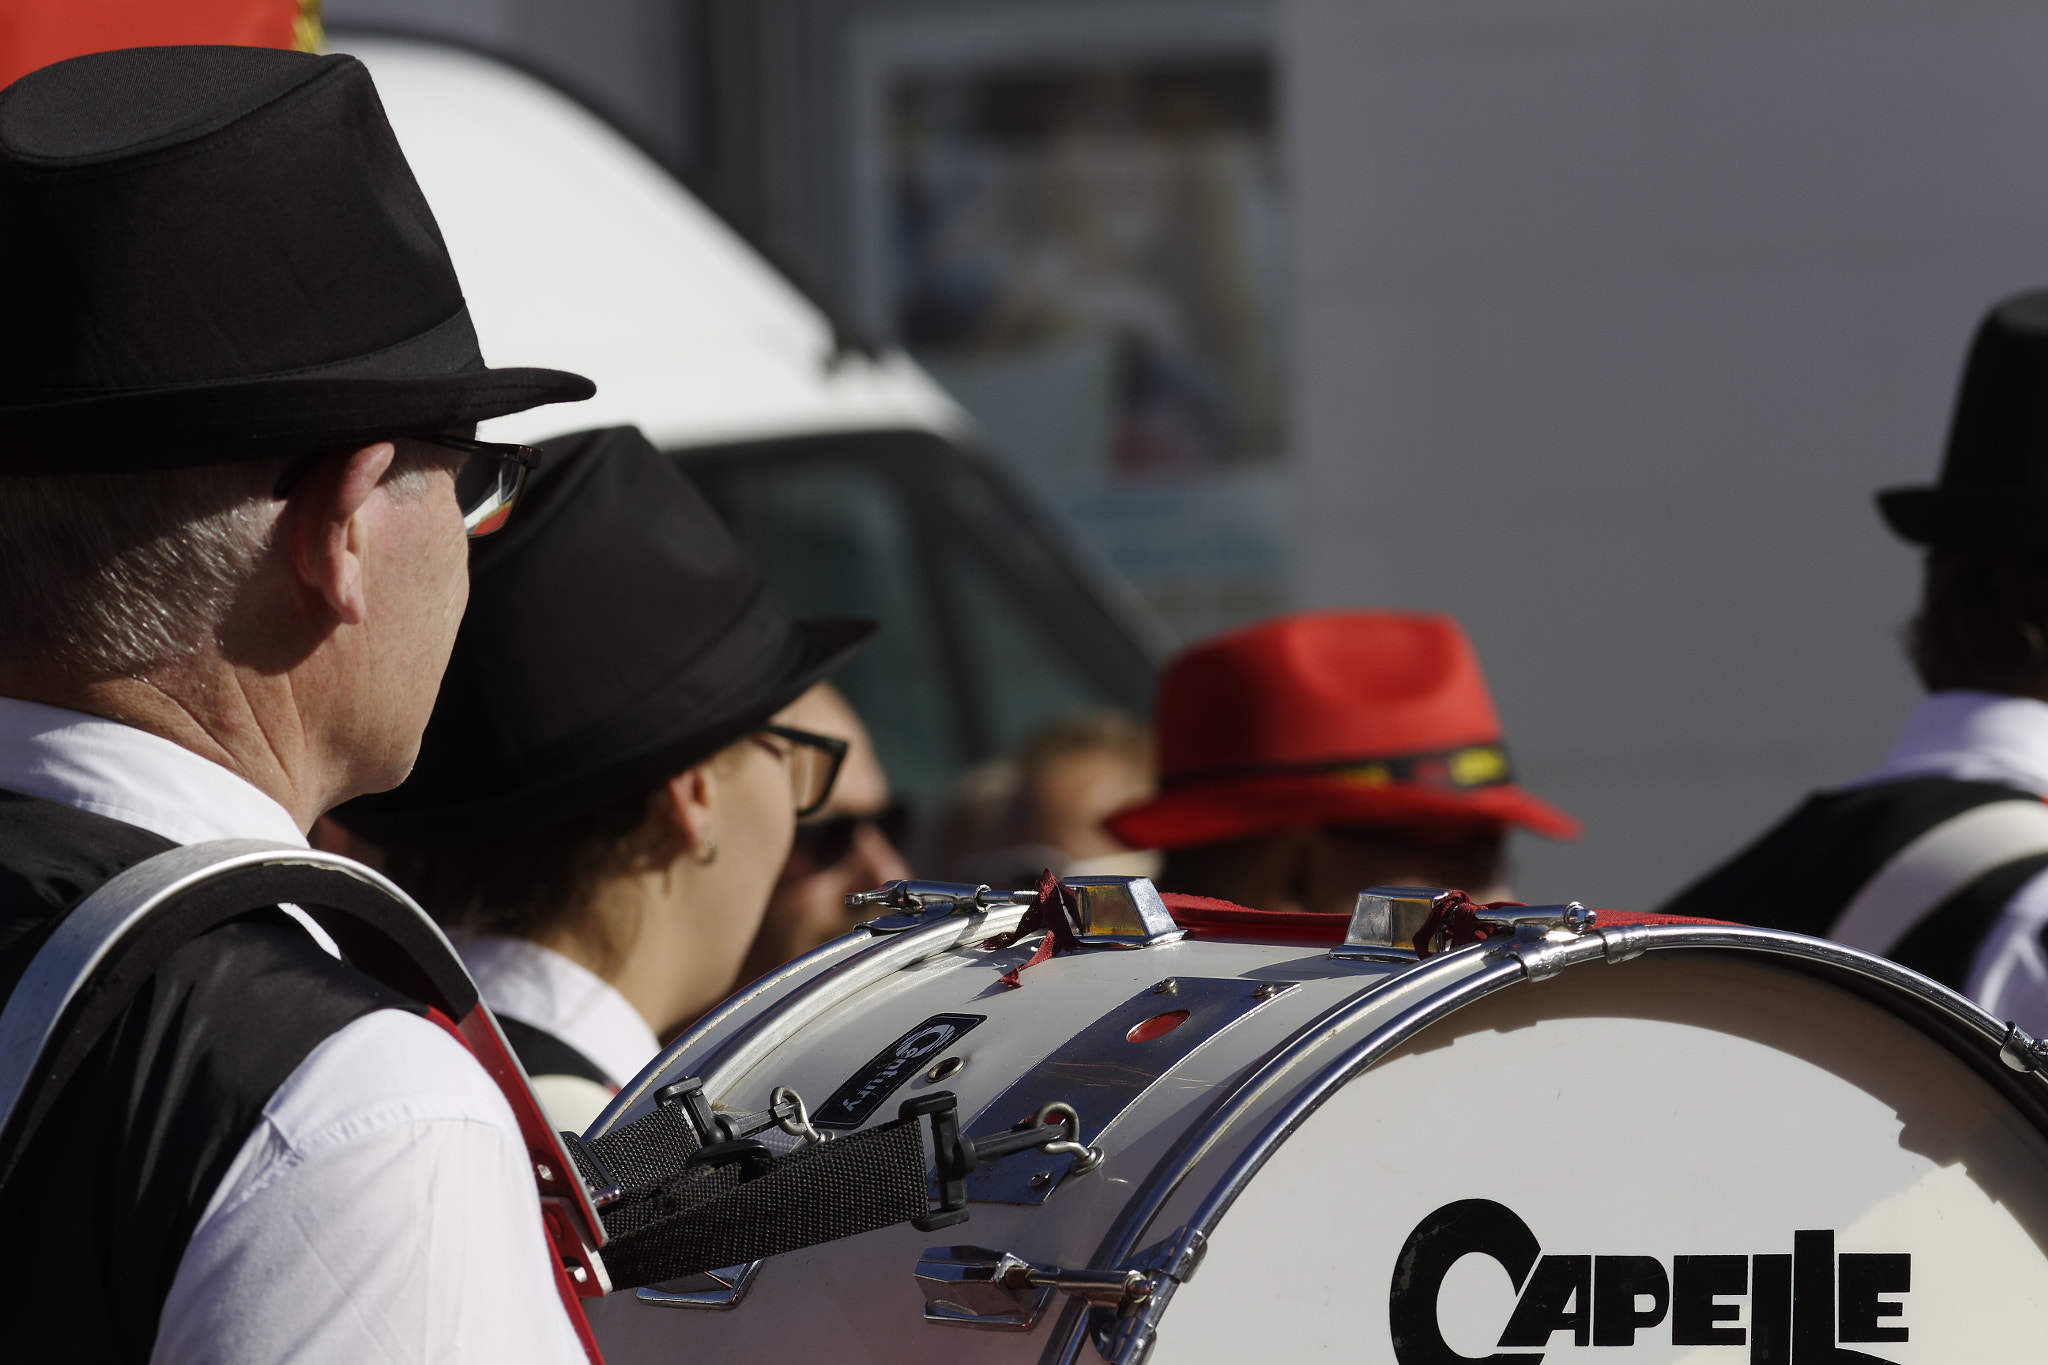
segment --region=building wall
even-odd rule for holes
[[[1958,368],[1974,320],[1991,300],[2048,276],[2048,11],[1994,0],[1663,0],[1283,0],[1280,31],[1295,234],[1296,590],[1303,605],[1378,604],[1455,612],[1475,635],[1527,783],[1586,821],[1582,843],[1517,847],[1523,893],[1645,909],[1812,790],[1873,766],[1918,691],[1897,644],[1917,583],[1917,557],[1877,520],[1872,490],[1934,475]]]

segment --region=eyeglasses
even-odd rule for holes
[[[797,817],[801,819],[814,814],[823,807],[830,795],[850,746],[846,740],[779,725],[764,725],[760,731],[781,738],[794,746],[787,755]]]
[[[517,444],[490,442],[452,435],[416,437],[422,443],[466,453],[467,457],[455,472],[455,490],[467,537],[474,539],[494,533],[506,523],[524,487],[529,472],[540,467],[544,453],[536,448]],[[275,485],[272,496],[283,500],[323,456],[324,452],[308,456],[290,466]]]
[[[849,856],[861,827],[873,827],[894,847],[901,848],[909,827],[911,810],[907,802],[898,798],[879,811],[861,815],[847,815],[812,821],[798,825],[792,855],[803,857],[813,868],[831,868]]]

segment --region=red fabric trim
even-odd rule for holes
[[[426,1017],[444,1030],[476,1058],[504,1094],[515,1115],[531,1163],[537,1160],[559,1165],[550,1131],[527,1082],[503,1049],[479,1002],[458,1026],[437,1008],[428,1007]],[[580,1301],[585,1294],[568,1276],[566,1261],[581,1258],[582,1243],[566,1212],[556,1200],[541,1195],[539,1203],[556,1286],[565,1311],[591,1365],[603,1365],[602,1355]],[[588,1286],[587,1297],[598,1297],[602,1291],[594,1282]],[[542,1140],[538,1147],[535,1142],[536,1129]],[[517,1083],[508,1085],[508,1075]]]
[[[1161,896],[1177,923],[1197,936],[1230,934],[1337,943],[1343,941],[1351,918],[1344,914],[1260,910],[1216,899],[1169,892]],[[1722,925],[1728,921],[1601,909],[1597,911],[1596,927],[1644,924],[1689,924]]]
[[[988,942],[995,948],[1007,947],[1032,932],[1047,930],[1033,956],[998,979],[1005,988],[1021,987],[1020,974],[1046,960],[1056,952],[1076,951],[1081,947],[1071,927],[1079,915],[1078,899],[1072,890],[1064,886],[1050,870],[1045,869],[1038,882],[1038,900],[1020,919],[1017,929],[1007,935],[993,937]]]

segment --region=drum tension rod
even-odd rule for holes
[[[979,1138],[969,1138],[960,1133],[956,1096],[943,1090],[903,1102],[899,1109],[899,1119],[929,1116],[940,1200],[925,1219],[911,1222],[919,1231],[930,1231],[967,1221],[965,1179],[979,1164],[1029,1150],[1074,1156],[1071,1174],[1079,1175],[1096,1168],[1103,1158],[1099,1149],[1080,1144],[1081,1120],[1072,1106],[1061,1102],[1047,1104],[1031,1117],[1005,1131]]]
[[[1095,1306],[1123,1311],[1147,1301],[1157,1289],[1158,1272],[1138,1268],[1103,1271],[1034,1264],[1004,1250],[959,1245],[927,1248],[914,1274],[926,1297],[928,1319],[935,1307],[950,1311],[936,1321],[1005,1322],[1021,1325],[1036,1316],[1038,1291],[1051,1289]]]

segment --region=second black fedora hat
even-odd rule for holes
[[[82,56],[28,73],[0,95],[0,474],[114,471],[217,463],[405,434],[429,434],[548,403],[588,398],[594,387],[582,377],[550,369],[486,367],[444,241],[390,129],[368,71],[357,59],[256,48],[195,46],[128,49]]]
[[[711,508],[670,459],[629,426],[557,438],[506,530],[472,544],[470,600],[414,772],[397,790],[347,803],[334,816],[355,834],[393,848],[503,843],[656,785],[753,730],[844,661],[875,629],[869,621],[791,619]]]
[[[1945,548],[1975,547],[2024,551],[2048,551],[2048,290],[2009,297],[1990,310],[1973,338],[1957,398],[1939,481],[1936,485],[1888,489],[1877,495],[1883,517],[1895,532],[1909,541]]]

